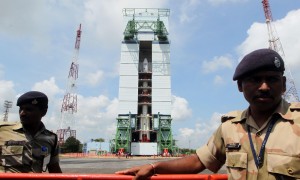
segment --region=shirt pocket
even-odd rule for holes
[[[227,168],[228,174],[228,179],[246,179],[247,171],[247,153],[241,152],[226,152],[226,160],[225,164]]]
[[[268,155],[267,153],[267,168],[270,173],[275,173],[275,176],[282,177],[291,177],[295,178],[300,179],[300,159],[299,155],[291,156],[292,155],[280,154],[269,153]]]
[[[13,166],[22,165],[23,155],[23,146],[2,146],[1,151],[1,160],[2,166]]]

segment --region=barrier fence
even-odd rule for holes
[[[102,158],[109,157],[107,158],[111,157],[120,157],[118,156],[119,155],[108,153],[103,154],[87,153],[63,153],[65,154],[60,154],[61,157],[65,157],[80,158],[89,157],[95,158],[97,157]],[[182,155],[178,156],[166,156],[163,158],[179,157],[183,157],[186,155]],[[163,157],[164,156],[152,155],[153,156],[149,156],[155,158],[159,157]],[[120,156],[121,157],[126,157],[126,154],[124,154]],[[138,156],[141,157],[150,157],[148,156]]]
[[[105,174],[50,174],[24,173],[0,173],[0,179],[21,180],[21,179],[32,180],[40,179],[51,180],[55,179],[58,180],[131,180],[132,176],[125,175]],[[149,179],[154,180],[206,180],[227,180],[227,175],[225,174],[214,174],[210,175],[204,174],[169,174],[165,175],[159,175],[153,176]]]

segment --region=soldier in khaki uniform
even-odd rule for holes
[[[47,171],[51,173],[62,173],[61,169],[59,165],[57,135],[46,129],[44,125],[41,121],[42,117],[46,114],[48,106],[48,99],[45,94],[37,91],[30,91],[19,97],[17,101],[17,106],[19,106],[19,110],[20,122],[16,123],[10,123],[4,122],[0,124],[0,173],[39,173]]]
[[[234,111],[224,115],[221,119],[222,123],[209,140],[206,145],[198,149],[195,154],[187,157],[174,160],[154,163],[116,172],[118,174],[128,174],[135,175],[134,179],[144,179],[155,174],[169,174],[198,173],[202,171],[206,168],[216,173],[224,164],[227,168],[229,179],[257,179],[262,180],[266,179],[270,180],[275,179],[300,179],[300,103],[289,103],[282,99],[282,95],[286,90],[286,79],[283,75],[284,69],[284,62],[278,53],[269,49],[260,49],[252,52],[245,56],[236,68],[233,80],[237,80],[238,90],[242,92],[249,105],[247,109],[243,111]]]

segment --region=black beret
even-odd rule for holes
[[[236,68],[235,72],[233,76],[233,80],[237,80],[242,78],[246,75],[252,72],[262,70],[266,70],[284,72],[285,68],[284,66],[284,62],[282,58],[276,51],[269,49],[258,49],[246,55],[241,61]]]
[[[48,106],[48,100],[47,96],[43,93],[38,91],[29,91],[20,96],[17,101],[17,106],[19,106],[25,104],[29,104],[27,103],[34,105],[44,108],[47,108]]]

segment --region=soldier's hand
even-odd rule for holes
[[[140,180],[149,179],[153,174],[154,176],[153,172],[154,173],[152,165],[148,164],[146,164],[146,165],[134,167],[132,168],[119,171],[115,172],[116,174],[129,175],[134,175],[133,180]]]

